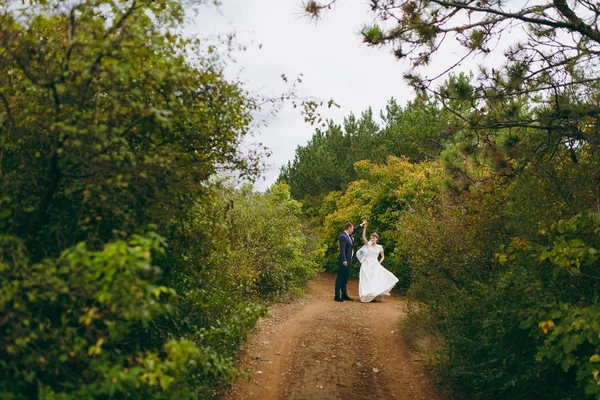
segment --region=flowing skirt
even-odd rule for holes
[[[390,295],[390,292],[398,281],[398,279],[391,272],[386,269],[375,259],[369,258],[361,264],[359,280],[359,297],[361,302],[369,302],[379,295]]]

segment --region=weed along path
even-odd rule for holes
[[[398,331],[398,320],[404,314],[405,300],[397,296],[387,297],[383,302],[373,303],[347,302],[339,303],[333,301],[334,275],[322,274],[310,283],[307,297],[293,303],[275,305],[268,316],[261,320],[257,330],[244,345],[240,355],[240,363],[252,379],[238,381],[230,391],[227,398],[231,400],[263,399],[267,400],[284,399],[310,400],[329,399],[402,399],[442,400],[435,387],[423,372],[421,365],[409,351]],[[357,280],[351,280],[348,285],[350,296],[357,297]]]

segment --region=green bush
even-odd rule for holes
[[[503,266],[497,278],[486,284],[475,282],[444,294],[430,308],[436,322],[436,328],[445,341],[443,360],[439,365],[443,376],[469,398],[488,399],[506,398],[523,399],[535,398],[560,399],[599,398],[600,309],[597,304],[600,297],[597,280],[600,275],[596,257],[599,244],[600,215],[593,213],[586,216],[579,215],[567,220],[560,221],[543,230],[537,243],[517,238],[497,256]]]
[[[241,276],[253,285],[256,291],[265,297],[279,297],[301,292],[307,280],[314,276],[319,269],[314,260],[317,249],[312,248],[308,238],[303,231],[300,221],[301,207],[299,203],[291,198],[289,186],[285,184],[275,184],[264,194],[253,192],[248,185],[240,190],[228,190],[223,193],[225,208],[221,211],[228,230],[221,239],[228,243],[228,262],[232,264]]]
[[[147,335],[151,337],[154,321],[172,312],[176,292],[157,283],[161,271],[152,264],[151,253],[162,253],[163,238],[149,234],[107,244],[102,251],[89,251],[83,243],[63,251],[59,257],[33,264],[26,257],[22,243],[16,238],[4,235],[0,237],[0,271],[4,278],[0,283],[0,305],[2,345],[0,349],[0,390],[3,398],[25,399],[30,398],[96,398],[100,396],[142,398],[158,391],[158,397],[166,398],[175,395],[181,398],[196,398],[176,390],[181,381],[195,375],[219,375],[219,370],[208,366],[219,359],[208,349],[202,349],[185,340],[166,339],[161,348],[146,345],[143,337]]]

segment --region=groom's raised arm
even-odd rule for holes
[[[364,224],[368,221],[364,220],[363,221],[363,222],[358,225],[357,225],[353,228],[353,232],[352,232],[353,234],[364,226],[362,225]]]

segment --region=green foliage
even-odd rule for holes
[[[567,391],[556,384],[561,377],[542,364],[537,364],[535,360],[536,342],[521,325],[527,318],[524,311],[532,307],[545,296],[534,274],[524,269],[514,269],[505,274],[491,285],[476,282],[469,286],[465,285],[451,293],[446,292],[439,302],[429,309],[434,316],[435,326],[438,335],[443,336],[444,344],[438,367],[445,380],[451,384],[455,391],[467,398],[480,399],[499,399],[503,398],[520,399],[537,398],[560,399],[568,398]]]
[[[447,125],[448,117],[435,101],[415,100],[402,107],[392,98],[381,115],[382,126],[375,121],[371,109],[367,110],[358,118],[352,114],[345,118],[342,127],[331,122],[325,131],[317,130],[308,144],[297,148],[294,160],[282,169],[279,180],[290,185],[292,196],[296,199],[302,201],[305,213],[313,217],[317,215],[325,196],[331,192],[346,189],[350,182],[359,178],[353,166],[357,161],[366,160],[376,163],[384,163],[389,155],[409,157],[414,162],[435,158],[443,150],[445,140],[453,135],[453,129]]]
[[[424,204],[401,217],[397,233],[398,247],[397,251],[405,257],[412,270],[413,285],[410,290],[411,295],[422,301],[437,301],[445,293],[453,293],[464,286],[477,282],[489,283],[496,273],[496,264],[493,259],[493,255],[506,234],[500,218],[492,212],[491,201],[484,193],[473,193],[457,195],[448,190],[439,194],[439,198],[434,202]]]
[[[380,27],[376,25],[372,25],[370,26],[365,26],[361,29],[361,33],[363,36],[365,42],[371,45],[376,45],[384,42],[384,34]]]
[[[445,266],[455,276],[462,271],[461,280],[451,279],[436,285],[436,277],[432,272],[439,268],[435,263],[426,276],[416,275],[410,291],[425,302],[429,317],[425,321],[429,326],[425,328],[444,340],[436,357],[438,369],[458,392],[470,398],[490,399],[505,398],[598,398],[597,365],[594,360],[599,348],[598,335],[599,312],[597,302],[600,294],[596,282],[600,275],[596,258],[598,243],[598,214],[591,214],[586,217],[578,216],[558,222],[543,230],[536,241],[514,238],[509,246],[497,254],[499,266],[488,272],[486,280],[479,275],[464,274],[473,272],[474,260],[460,264]],[[455,255],[442,261],[447,263],[461,258]],[[418,325],[409,329],[424,329]],[[459,229],[454,235],[463,236]]]
[[[62,2],[58,1],[7,1],[0,3],[0,294],[0,398],[92,399],[99,398],[211,399],[216,397],[241,374],[232,357],[265,310],[263,297],[296,295],[316,269],[297,218],[299,207],[285,187],[274,187],[268,194],[219,189],[215,174],[233,170],[237,176],[255,178],[260,159],[240,153],[239,145],[248,131],[256,100],[237,83],[227,81],[212,43],[179,35],[188,2],[167,0]],[[230,214],[223,207],[222,198],[230,198],[236,206]]]
[[[447,142],[454,135],[456,128],[449,123],[452,119],[450,114],[441,107],[440,103],[432,99],[424,99],[418,98],[409,102],[402,108],[393,98],[388,102],[385,112],[380,113],[384,123],[380,139],[383,143],[383,154],[388,154],[407,157],[413,162],[436,159],[445,147]],[[371,159],[378,162],[383,161],[381,153],[378,158]]]
[[[428,203],[434,195],[442,177],[442,172],[439,164],[422,162],[418,164],[412,164],[407,159],[390,156],[385,165],[372,164],[366,161],[358,162],[355,167],[361,178],[351,184],[344,194],[331,193],[324,203],[325,221],[324,228],[320,235],[326,250],[324,264],[327,268],[334,269],[336,256],[339,251],[336,238],[346,222],[367,219],[369,223],[367,235],[375,230],[380,236],[386,255],[385,266],[400,279],[397,289],[406,289],[411,283],[410,263],[406,259],[404,253],[398,250],[402,247],[401,239],[397,233],[400,226],[401,217],[415,208]],[[352,269],[355,273],[360,267],[354,263]],[[363,240],[357,240],[357,247]]]
[[[0,19],[3,34],[0,43],[3,61],[0,65],[0,89],[3,101],[0,110],[2,125],[2,173],[0,192],[11,196],[4,206],[11,215],[4,229],[23,238],[35,261],[46,255],[57,255],[61,250],[82,240],[98,245],[119,236],[115,231],[135,232],[138,227],[170,215],[179,214],[205,193],[204,183],[216,170],[216,163],[237,168],[250,174],[255,160],[243,157],[237,152],[239,140],[247,131],[254,102],[238,85],[224,80],[216,58],[208,53],[201,41],[183,38],[175,32],[184,17],[182,5],[176,1],[108,1],[85,1],[71,9],[59,2],[34,1],[26,8],[5,1]]]
[[[579,307],[564,303],[558,303],[555,308],[548,310],[537,318],[552,318],[545,321],[539,322],[540,332],[536,332],[539,336],[543,336],[543,345],[538,348],[536,359],[539,363],[548,363],[570,376],[575,375],[575,383],[569,382],[578,388],[578,392],[589,398],[600,398],[600,378],[599,374],[600,350],[600,307],[593,305],[585,307]]]
[[[223,193],[224,207],[221,211],[227,227],[226,241],[228,246],[227,263],[233,265],[237,274],[244,276],[244,280],[251,283],[261,295],[271,297],[279,297],[301,292],[307,280],[314,276],[318,270],[318,266],[313,260],[318,249],[310,245],[308,238],[303,232],[300,222],[301,207],[299,203],[291,198],[289,186],[282,184],[275,184],[264,194],[252,192],[251,187],[247,186],[239,190],[228,190]]]
[[[597,398],[597,365],[594,360],[599,348],[598,335],[599,311],[597,305],[599,293],[597,286],[598,269],[595,257],[598,241],[597,228],[598,214],[592,214],[584,218],[580,216],[554,224],[543,231],[537,243],[514,237],[509,246],[496,255],[499,265],[486,272],[480,261],[467,259],[463,264],[457,264],[463,257],[448,247],[450,254],[438,264],[430,262],[415,262],[426,274],[416,274],[410,292],[424,302],[420,308],[412,312],[407,325],[408,332],[420,331],[438,338],[437,354],[431,356],[443,377],[459,393],[468,398],[485,399],[513,398],[517,399],[538,398],[556,399],[575,398]],[[441,236],[429,238],[436,245],[447,235],[434,231]],[[454,235],[465,241],[464,232],[455,227]],[[464,253],[471,253],[477,246],[472,245],[471,250],[463,248]],[[573,265],[577,265],[586,272],[579,274]],[[492,249],[489,243],[485,243],[488,249]]]
[[[539,295],[531,298],[531,306],[523,307],[520,328],[528,330],[530,335],[535,341],[535,357],[537,368],[545,372],[546,377],[559,380],[560,386],[567,393],[573,393],[582,398],[596,398],[600,396],[598,373],[598,355],[600,348],[600,309],[597,304],[600,297],[600,291],[597,284],[600,274],[597,259],[597,254],[599,246],[600,217],[598,213],[592,212],[584,216],[580,215],[553,224],[540,232],[545,239],[542,244],[532,245],[520,239],[514,239],[512,244],[500,256],[501,260],[516,269],[522,266],[528,269],[534,280],[531,285],[538,288]]]
[[[160,270],[152,264],[151,254],[162,252],[163,239],[155,235],[135,236],[128,240],[110,243],[101,251],[89,251],[83,243],[63,251],[59,257],[34,264],[26,257],[22,243],[13,237],[3,235],[0,268],[4,278],[1,282],[0,313],[3,317],[1,333],[3,339],[0,351],[0,390],[4,398],[89,398],[100,396],[143,398],[154,392],[158,392],[157,398],[167,398],[174,395],[183,398],[192,398],[189,394],[178,392],[177,387],[191,375],[216,374],[206,366],[215,356],[184,340],[165,340],[163,349],[150,349],[142,342],[131,342],[131,335],[145,333],[152,330],[153,321],[171,312],[176,295],[174,291],[159,284]]]
[[[101,396],[136,398],[211,398],[220,384],[231,382],[239,373],[232,363],[231,355],[247,331],[253,327],[261,311],[248,303],[240,310],[226,303],[237,292],[217,286],[223,282],[206,279],[196,283],[213,286],[203,305],[198,302],[195,293],[177,293],[171,288],[161,285],[162,270],[154,264],[153,255],[164,258],[164,239],[152,234],[107,244],[102,251],[89,251],[83,243],[66,250],[56,259],[46,259],[38,264],[32,264],[25,255],[22,243],[9,236],[3,236],[0,270],[3,275],[0,302],[0,313],[3,317],[2,330],[3,344],[0,350],[0,390],[5,398],[94,398]],[[184,313],[185,307],[194,306],[195,319]],[[194,330],[185,325],[205,322]],[[221,310],[215,309],[215,300],[219,301]],[[228,335],[236,338],[228,341]]]
[[[346,161],[347,153],[343,150],[350,145],[349,137],[345,136],[340,127],[330,123],[329,128],[324,132],[317,129],[310,142],[306,146],[297,148],[294,161],[283,168],[279,180],[290,185],[292,196],[296,199],[313,198],[334,190],[338,190],[344,185],[351,180],[351,168]]]

